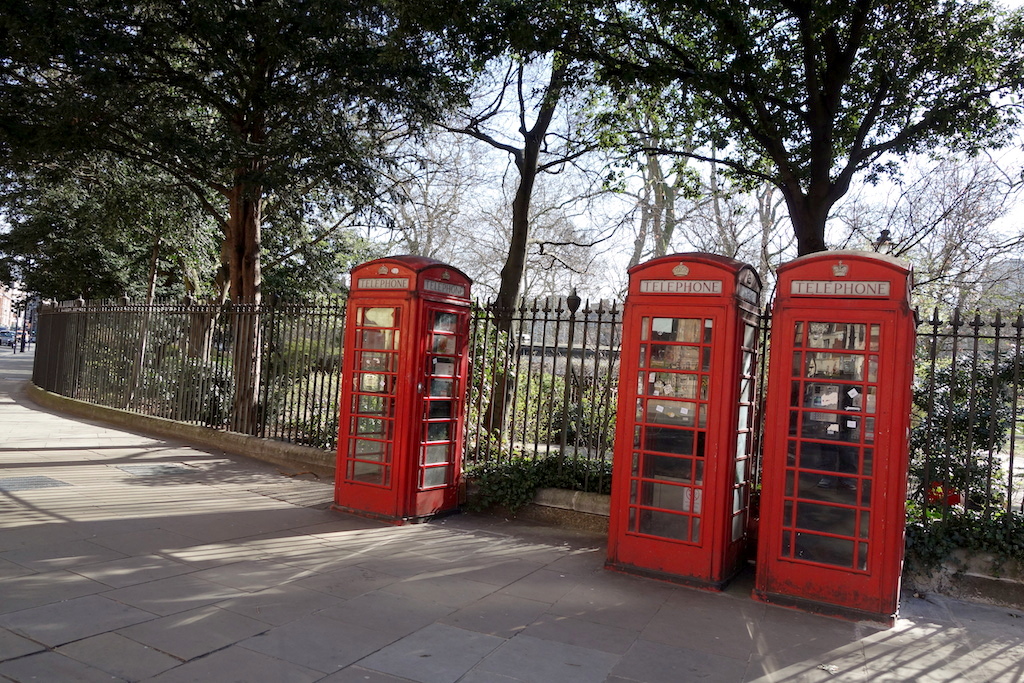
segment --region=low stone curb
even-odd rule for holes
[[[971,554],[964,550],[957,550],[949,560],[930,573],[907,571],[904,576],[907,587],[919,593],[936,593],[972,602],[1003,606],[1024,610],[1024,569],[1016,562],[1008,562],[999,569],[998,575],[993,572],[994,556],[985,553]]]

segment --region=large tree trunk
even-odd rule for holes
[[[233,431],[258,435],[261,427],[258,399],[261,370],[259,305],[261,300],[260,238],[263,202],[262,188],[245,180],[247,169],[242,169],[236,175],[236,182],[229,195],[229,215],[225,245],[229,264],[231,297],[236,309],[233,337],[233,362],[235,393],[232,407],[231,426]]]
[[[524,124],[520,131],[523,136],[523,148],[513,155],[520,175],[520,181],[512,206],[512,232],[508,254],[501,272],[501,281],[495,305],[496,325],[499,335],[512,345],[510,336],[515,308],[518,303],[525,266],[530,224],[530,206],[535,183],[540,170],[539,157],[565,83],[566,67],[556,58],[536,121],[531,129],[527,129]],[[502,369],[495,373],[495,383],[485,415],[485,426],[490,430],[501,432],[504,426],[506,408],[513,388],[508,373]],[[521,120],[525,119],[525,112],[520,112]]]
[[[524,147],[523,154],[516,162],[520,175],[520,182],[512,204],[512,227],[510,244],[506,260],[501,272],[501,281],[496,300],[497,315],[496,326],[502,332],[510,332],[513,313],[518,302],[525,265],[529,234],[531,199],[537,176],[537,161],[539,153],[539,141],[528,141]]]
[[[512,204],[512,233],[507,258],[501,272],[501,283],[495,303],[495,324],[498,334],[511,348],[515,343],[511,337],[511,330],[524,272],[529,233],[530,218],[529,214],[532,194],[538,172],[537,163],[543,134],[538,139],[527,133],[523,153],[515,160],[520,173],[520,182]],[[495,375],[495,381],[484,418],[487,431],[500,432],[504,425],[506,409],[513,389],[508,373],[502,367]]]
[[[817,199],[813,196],[803,193],[800,189],[782,188],[797,240],[798,254],[800,256],[827,250],[825,239],[825,225],[832,203],[823,199]]]

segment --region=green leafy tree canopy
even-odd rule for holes
[[[880,173],[902,155],[941,147],[973,150],[1005,142],[1017,122],[1024,64],[1024,14],[1005,14],[988,1],[940,0],[699,0],[682,4],[660,0],[636,0],[624,3],[599,0],[575,6],[575,19],[591,38],[580,54],[598,63],[604,79],[627,97],[641,90],[646,101],[703,145],[692,150],[668,148],[653,151],[715,161],[753,182],[768,182],[780,188],[786,200],[801,255],[825,249],[825,223],[831,209],[859,172]]]

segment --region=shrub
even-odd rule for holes
[[[466,472],[467,479],[475,483],[478,491],[466,507],[473,510],[481,510],[496,506],[503,507],[514,513],[532,501],[539,488],[559,488],[606,494],[610,493],[611,463],[597,460],[569,460],[561,461],[557,458],[527,458],[520,455],[514,455],[501,461],[490,461],[469,467]]]
[[[981,553],[991,554],[993,558],[992,570],[996,575],[1007,561],[1013,560],[1024,563],[1024,514],[1003,511],[987,514],[974,510],[953,510],[945,515],[932,514],[914,515],[907,527],[906,539],[907,549],[907,563],[910,568],[930,573],[951,557],[956,550],[962,549],[972,556]]]

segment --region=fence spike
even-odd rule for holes
[[[971,323],[969,323],[969,326],[975,329],[975,333],[977,333],[979,329],[985,325],[980,315],[980,311],[976,310],[973,318]]]
[[[1002,316],[1000,310],[996,310],[995,315],[995,319],[992,325],[995,329],[1000,329],[1006,326],[1006,323],[1002,322]]]

